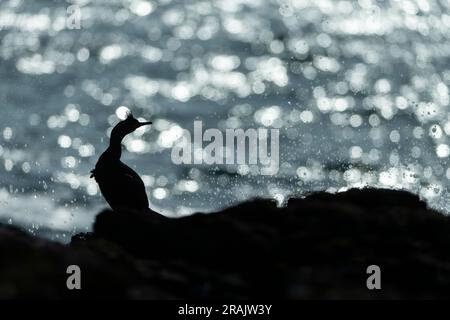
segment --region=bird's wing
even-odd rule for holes
[[[122,167],[124,174],[122,175],[123,183],[124,185],[129,186],[129,190],[127,190],[133,194],[129,196],[135,197],[137,202],[142,204],[142,206],[148,208],[148,199],[147,195],[145,191],[145,185],[140,176],[132,169],[126,165],[122,163]]]
[[[121,163],[121,167],[122,167],[124,173],[132,179],[141,184],[143,184],[143,182],[140,176],[132,169],[128,166],[123,163]]]

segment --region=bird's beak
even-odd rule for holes
[[[148,121],[150,122],[140,122],[138,125],[138,127],[142,127],[143,126],[152,124],[152,122]]]

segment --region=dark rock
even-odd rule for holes
[[[59,298],[85,297],[152,298],[246,298],[267,297],[290,298],[450,298],[450,218],[427,208],[425,204],[412,194],[400,191],[365,189],[336,194],[316,193],[302,199],[292,199],[284,209],[267,200],[255,200],[212,214],[200,214],[178,219],[167,219],[153,212],[104,211],[97,216],[93,233],[75,235],[69,247],[35,238],[10,227],[0,226],[0,298],[32,297]],[[66,267],[71,264],[80,265],[82,272],[82,291],[70,291],[66,289]],[[382,274],[382,290],[367,290],[366,285],[366,268],[373,264],[380,266]]]

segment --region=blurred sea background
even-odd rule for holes
[[[97,213],[107,206],[89,173],[108,144],[108,133],[125,111],[154,122],[152,127],[139,130],[125,139],[122,159],[143,177],[152,209],[169,216],[183,216],[197,211],[211,212],[254,197],[274,198],[281,206],[291,197],[300,197],[318,190],[336,192],[355,187],[373,186],[409,190],[421,196],[432,207],[449,214],[450,144],[449,88],[450,84],[450,0],[278,0],[191,0],[94,0],[66,1],[0,0],[0,221],[19,226],[34,234],[66,242],[73,233],[89,231]],[[274,176],[259,176],[253,166],[201,165],[174,165],[169,154],[184,128],[192,131],[194,120],[202,120],[205,128],[280,128],[280,171]],[[72,28],[79,18],[80,28]]]

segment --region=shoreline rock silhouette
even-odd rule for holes
[[[301,199],[291,199],[285,208],[277,208],[274,202],[267,200],[252,200],[213,214],[195,214],[188,217],[173,219],[136,211],[117,211],[105,210],[97,216],[92,233],[75,235],[68,246],[33,237],[11,226],[0,225],[0,298],[100,298],[163,299],[198,298],[203,299],[228,298],[347,299],[450,298],[450,217],[428,208],[418,197],[407,192],[381,189],[353,189],[339,194],[315,193]],[[82,290],[66,290],[66,267],[73,264],[79,265],[82,272]],[[381,267],[382,290],[368,290],[366,286],[366,267],[374,264]]]

